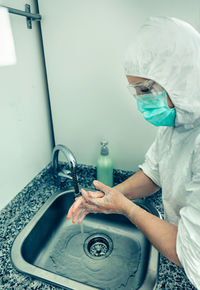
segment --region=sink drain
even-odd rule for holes
[[[93,234],[86,239],[84,243],[84,250],[86,254],[87,255],[91,258],[96,259],[102,259],[108,257],[111,253],[113,248],[113,244],[112,241],[107,235],[103,234]]]

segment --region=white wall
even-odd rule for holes
[[[40,12],[43,16],[42,28],[50,91],[50,96],[53,112],[53,120],[56,143],[63,143],[72,149],[79,163],[95,165],[99,149],[99,143],[102,138],[106,138],[109,142],[115,168],[137,170],[137,166],[143,161],[145,152],[154,139],[156,128],[144,121],[142,115],[137,111],[135,102],[126,89],[127,83],[123,70],[123,57],[128,46],[133,40],[134,33],[148,16],[159,15],[164,15],[177,17],[192,23],[198,30],[200,26],[200,0],[170,0],[166,1],[154,0],[51,0],[39,0],[39,6]]]
[[[11,21],[15,43],[17,59],[17,65],[8,67],[0,67],[0,156],[0,209],[4,207],[37,173],[47,165],[51,157],[51,136],[48,116],[47,95],[44,77],[44,71],[41,60],[41,56],[40,43],[37,24],[33,22],[33,30],[28,30],[26,26],[26,18],[10,14]],[[22,10],[24,10],[25,3],[32,4],[32,0],[19,0],[17,1],[7,0],[0,3],[6,6]]]

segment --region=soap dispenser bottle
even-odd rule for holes
[[[101,143],[101,147],[100,156],[98,157],[97,164],[97,180],[103,183],[108,186],[112,187],[113,185],[113,163],[111,158],[109,154],[109,150],[107,146],[108,144],[108,142],[106,141],[102,141]]]

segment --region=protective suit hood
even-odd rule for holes
[[[184,129],[188,129],[193,128],[200,124],[200,34],[189,24],[179,19],[167,17],[150,17],[138,32],[126,55],[124,66],[126,75],[136,76],[154,80],[166,90],[176,109],[176,114],[175,127],[180,127]]]

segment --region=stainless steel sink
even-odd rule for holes
[[[158,259],[158,253],[152,246],[142,233],[124,216],[116,214],[91,214],[87,215],[82,224],[72,224],[71,220],[66,219],[67,212],[74,200],[73,190],[68,190],[51,196],[33,218],[16,238],[11,249],[11,256],[13,264],[19,271],[68,289],[74,289],[78,290],[85,289],[153,289],[156,282]],[[141,200],[135,202],[148,211],[158,216],[160,215],[155,208]]]

